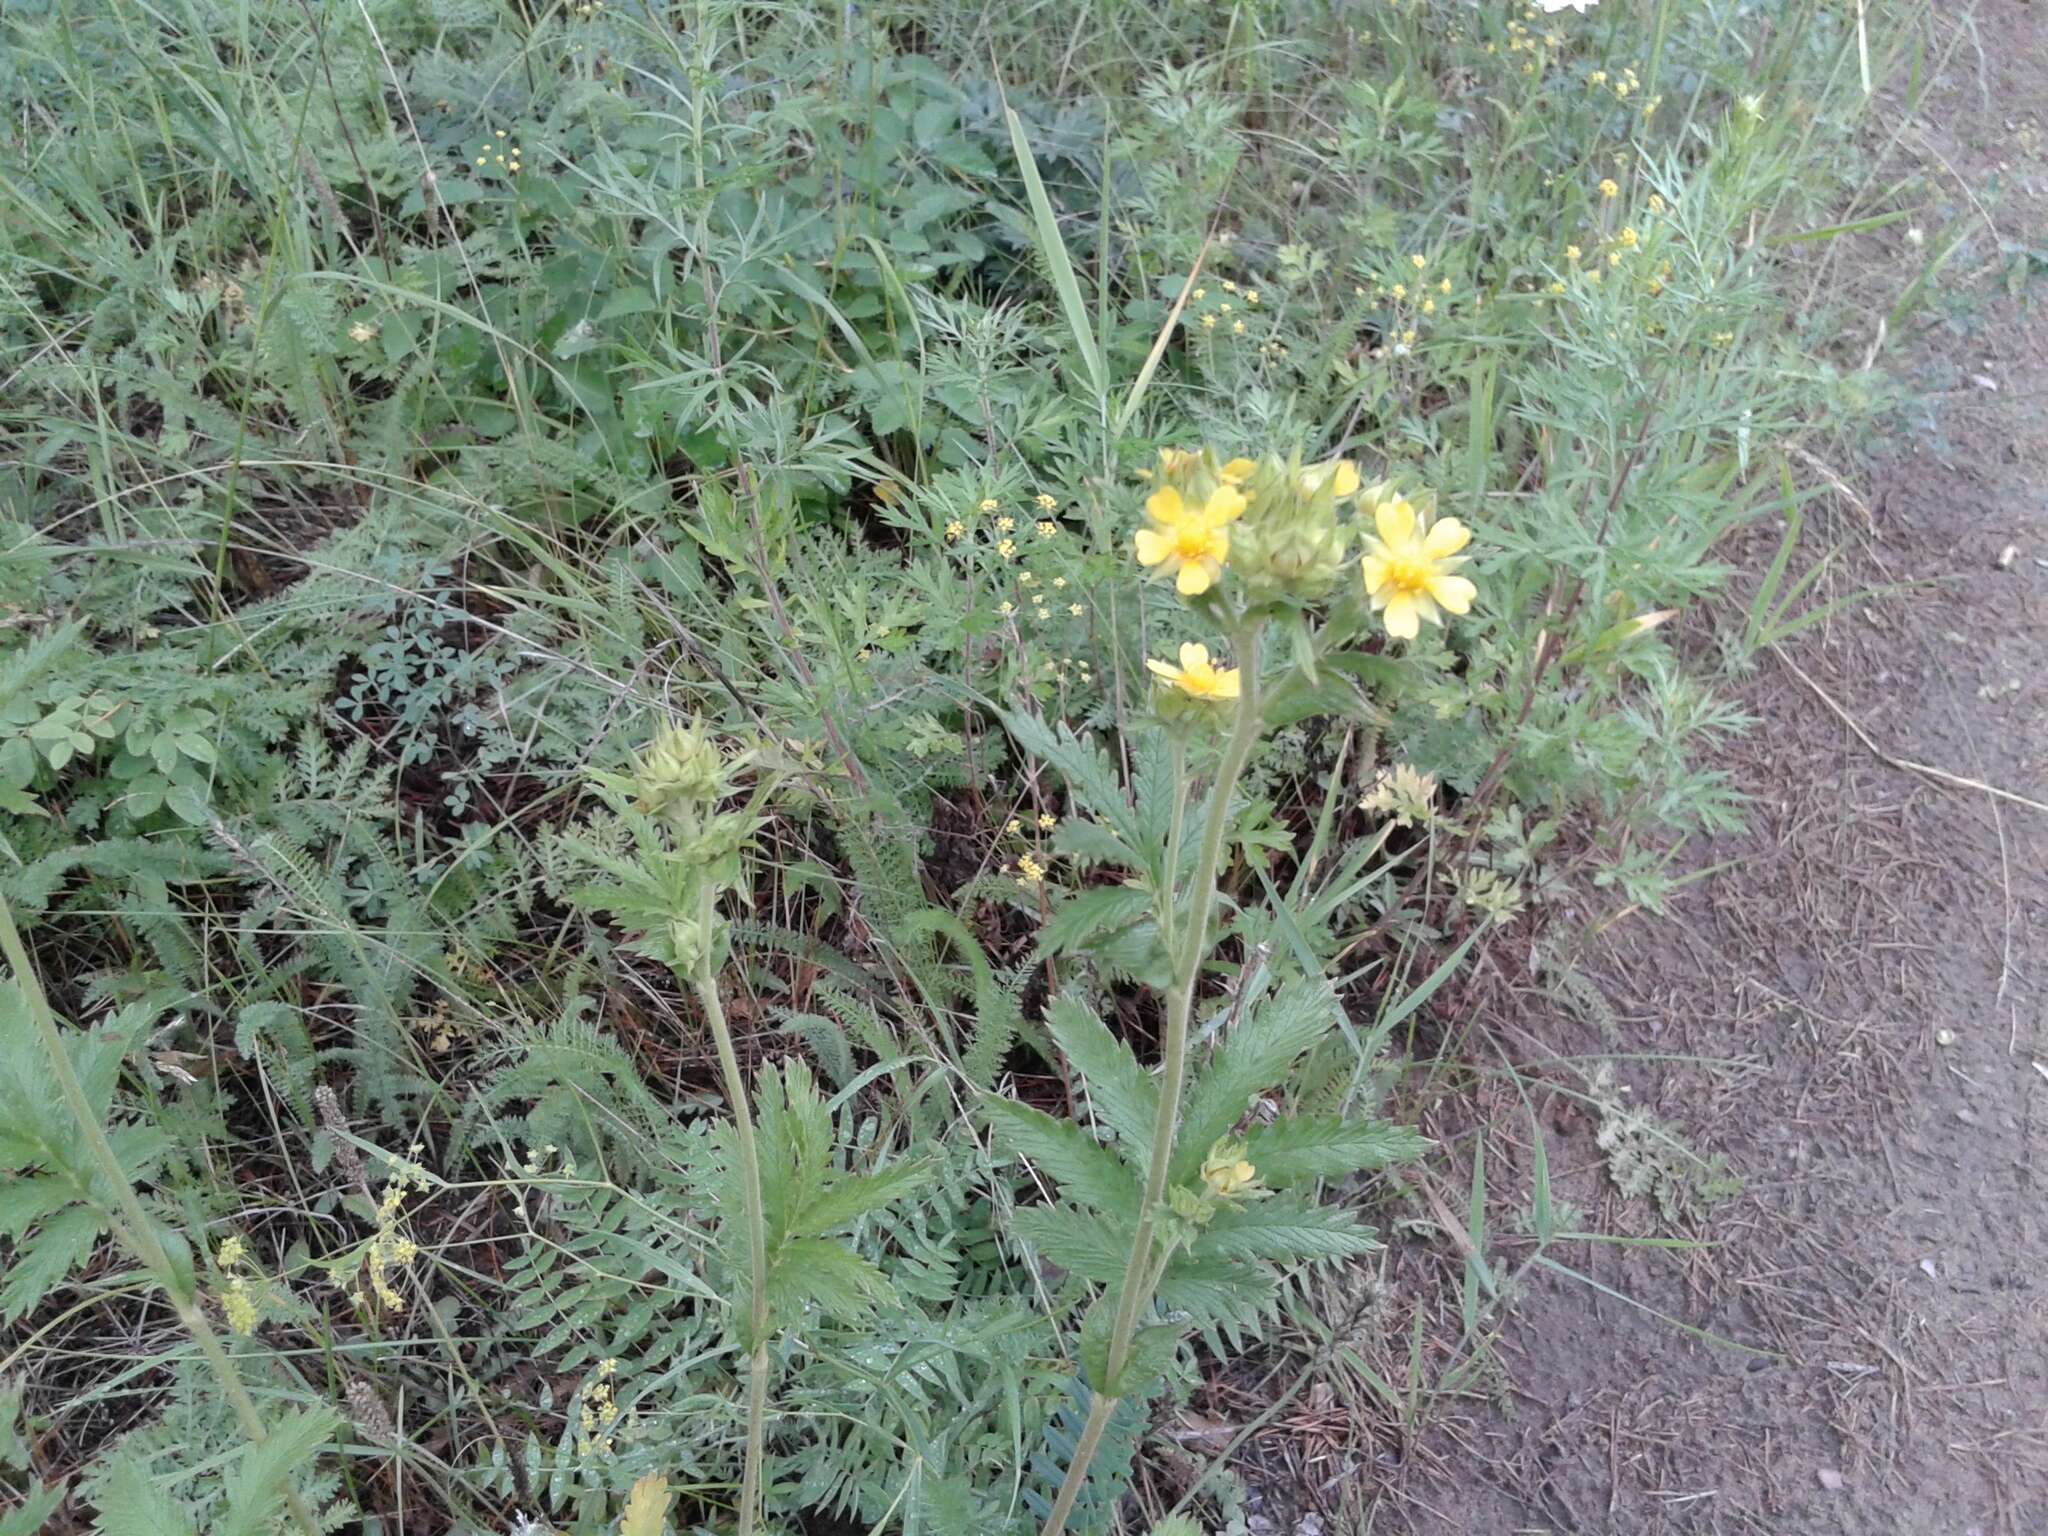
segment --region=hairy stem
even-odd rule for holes
[[[1259,733],[1259,623],[1255,621],[1239,632],[1237,646],[1241,686],[1232,732],[1217,771],[1194,871],[1188,920],[1175,960],[1163,1045],[1159,1104],[1154,1126],[1146,1186],[1106,1353],[1107,1380],[1115,1382],[1127,1363],[1133,1338],[1164,1270],[1154,1266],[1155,1216],[1165,1200],[1185,1076],[1188,1030],[1208,934],[1232,793]],[[1061,1536],[1116,1398],[1097,1393],[1085,1428],[1041,1536]],[[1163,899],[1172,904],[1172,890]]]
[[[153,1273],[170,1298],[182,1325],[192,1335],[220,1384],[248,1440],[257,1446],[268,1440],[268,1430],[226,1350],[211,1325],[195,1293],[171,1259],[134,1190],[70,1062],[56,1019],[19,935],[4,897],[0,897],[0,951],[4,951],[51,1063],[62,1096],[90,1152],[114,1194],[117,1210],[108,1214],[121,1242]],[[295,1489],[286,1481],[283,1492],[290,1515],[305,1536],[317,1536],[313,1517]]]
[[[759,1164],[749,1099],[718,990],[717,977],[708,940],[690,981],[714,1035],[726,1094],[732,1110],[744,1198],[743,1220],[746,1226],[750,1283],[748,1342],[750,1347],[747,1440],[739,1516],[739,1536],[753,1536],[759,1518],[765,1437],[766,1383],[768,1368],[768,1321],[766,1221]],[[701,931],[708,936],[711,929],[711,903],[706,893]]]

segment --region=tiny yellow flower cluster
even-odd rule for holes
[[[495,133],[495,141],[487,141],[479,147],[474,164],[480,170],[494,168],[516,175],[521,169],[521,149],[517,143],[509,142],[507,133],[502,129]]]
[[[578,1419],[579,1434],[576,1444],[578,1457],[585,1458],[607,1456],[614,1450],[616,1429],[621,1416],[614,1385],[618,1364],[617,1359],[605,1358],[597,1366],[595,1382],[585,1389]]]
[[[254,1336],[261,1322],[260,1292],[245,1275],[230,1274],[220,1297],[222,1311],[231,1330],[245,1336]],[[217,1255],[218,1266],[223,1271],[231,1271],[248,1260],[246,1245],[240,1236],[231,1236],[222,1243]]]
[[[1258,289],[1241,288],[1234,280],[1222,280],[1219,285],[1223,294],[1231,295],[1231,299],[1219,299],[1212,310],[1208,308],[1209,292],[1207,286],[1197,286],[1190,291],[1189,298],[1202,309],[1187,323],[1198,324],[1204,331],[1213,331],[1226,323],[1230,334],[1241,337],[1247,333],[1247,323],[1237,313],[1233,298],[1252,308],[1258,307],[1260,300]]]
[[[417,1255],[417,1245],[400,1227],[404,1198],[413,1188],[425,1189],[425,1178],[408,1165],[399,1162],[395,1176],[384,1190],[376,1215],[378,1230],[363,1252],[368,1274],[368,1292],[359,1286],[350,1297],[360,1307],[367,1307],[371,1297],[393,1313],[404,1313],[408,1304],[392,1283],[393,1273],[406,1269]]]

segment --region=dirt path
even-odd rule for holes
[[[1632,920],[1587,967],[1621,1016],[1530,993],[1517,1054],[1623,1059],[1604,1110],[1566,1093],[1536,1099],[1556,1191],[1599,1233],[1694,1233],[1710,1246],[1677,1252],[1604,1243],[1563,1244],[1558,1254],[1601,1287],[1540,1272],[1515,1301],[1501,1348],[1511,1388],[1443,1406],[1427,1475],[1399,1478],[1375,1528],[1509,1532],[1889,1533],[1962,1536],[2048,1532],[2048,813],[1881,762],[1848,719],[1889,755],[2048,801],[2048,280],[2017,295],[1995,291],[1994,274],[2020,250],[2048,251],[2048,4],[1992,0],[1978,11],[1982,55],[1966,42],[1905,150],[1958,217],[1981,202],[2008,251],[1978,237],[1945,270],[1948,321],[1892,353],[1925,401],[1885,458],[1850,474],[1867,514],[1843,497],[1825,537],[1847,541],[1832,587],[1922,581],[1761,658],[1745,701],[1763,721],[1726,763],[1757,800],[1749,832],[1697,852],[1702,876],[1667,922]],[[1927,251],[1894,225],[1851,252],[1873,314],[1883,313]],[[1503,1113],[1488,1128],[1488,1179],[1530,1179],[1529,1117]],[[1747,1348],[1710,1345],[1644,1313],[1646,1306]],[[1716,1200],[1720,1169],[1677,1148],[1724,1159],[1741,1192]],[[1623,1195],[1615,1174],[1632,1172],[1652,1193]]]

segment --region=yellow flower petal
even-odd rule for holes
[[[1394,638],[1413,640],[1419,633],[1419,615],[1416,600],[1411,594],[1402,592],[1394,594],[1389,600],[1384,611],[1383,620],[1387,633]]]
[[[1444,518],[1433,524],[1428,530],[1424,540],[1424,552],[1433,559],[1441,560],[1454,555],[1468,544],[1471,538],[1470,530],[1457,518]]]
[[[1340,499],[1355,495],[1361,486],[1360,476],[1354,464],[1348,460],[1339,460],[1336,466],[1334,492],[1335,496]]]
[[[1186,506],[1179,492],[1175,487],[1167,486],[1156,491],[1146,499],[1145,514],[1160,524],[1171,524],[1180,520],[1186,515]]]
[[[1176,588],[1181,595],[1191,597],[1201,595],[1210,589],[1219,568],[1217,560],[1206,558],[1190,561],[1181,566],[1176,581]]]
[[[1210,667],[1210,657],[1205,645],[1190,642],[1181,644],[1179,651],[1180,666],[1185,672]]]
[[[1428,578],[1427,589],[1429,596],[1451,614],[1461,615],[1468,613],[1476,594],[1476,585],[1467,578],[1451,575],[1438,575]]]
[[[1368,554],[1361,559],[1361,568],[1365,587],[1369,595],[1376,593],[1387,584],[1387,562],[1384,556],[1376,554]]]
[[[1224,485],[1212,492],[1204,509],[1204,515],[1213,524],[1221,524],[1233,521],[1241,515],[1248,504],[1247,498],[1233,486]]]
[[[1167,557],[1171,547],[1171,542],[1167,535],[1153,529],[1138,529],[1134,536],[1134,542],[1136,557],[1141,565],[1148,566],[1157,565]]]
[[[1414,541],[1416,520],[1414,509],[1406,500],[1396,499],[1379,503],[1375,510],[1375,522],[1381,537],[1390,548],[1397,549]]]
[[[1227,462],[1221,467],[1220,474],[1227,481],[1238,483],[1250,478],[1257,468],[1256,462],[1250,458],[1238,457]]]
[[[1159,660],[1149,658],[1145,661],[1147,669],[1156,675],[1170,682],[1177,682],[1181,675],[1180,669]]]
[[[1219,699],[1237,699],[1240,695],[1240,669],[1227,669],[1219,671],[1215,674],[1212,690],[1213,696]]]

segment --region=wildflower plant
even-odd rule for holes
[[[1109,792],[1077,743],[1052,740],[1013,718],[1011,730],[1066,772],[1104,828],[1077,849],[1124,870],[1127,891],[1142,895],[1165,970],[1158,1074],[1147,1074],[1074,992],[1056,1002],[1047,1024],[1099,1108],[1101,1140],[1018,1103],[992,1107],[999,1136],[1061,1183],[1063,1203],[1019,1212],[1018,1231],[1099,1288],[1086,1306],[1077,1341],[1091,1406],[1044,1524],[1045,1536],[1060,1536],[1082,1492],[1096,1449],[1121,1400],[1152,1393],[1189,1329],[1215,1324],[1274,1284],[1273,1265],[1365,1253],[1374,1241],[1351,1212],[1314,1203],[1315,1184],[1410,1155],[1420,1146],[1410,1132],[1372,1120],[1284,1116],[1234,1137],[1251,1104],[1339,1024],[1343,1005],[1320,973],[1268,985],[1246,970],[1214,1007],[1230,1026],[1220,1045],[1198,1062],[1190,1043],[1208,969],[1216,960],[1215,909],[1245,772],[1285,679],[1311,679],[1351,629],[1324,625],[1324,605],[1361,579],[1347,557],[1359,539],[1361,476],[1348,459],[1305,464],[1299,455],[1226,458],[1210,448],[1160,453],[1130,546],[1137,563],[1154,572],[1177,565],[1174,588],[1194,621],[1225,635],[1234,665],[1220,669],[1201,642],[1183,644],[1177,665],[1148,658],[1158,700],[1156,733],[1168,764],[1162,781],[1141,774],[1135,803],[1088,801]],[[1412,579],[1402,553],[1367,555],[1367,571],[1396,586],[1386,632],[1412,639],[1419,609],[1404,583]],[[1411,580],[1434,583],[1460,609],[1470,608],[1472,586],[1429,565]],[[1383,533],[1415,534],[1388,509],[1400,503],[1376,489],[1373,510]],[[1172,798],[1164,823],[1147,796]],[[1354,589],[1339,599],[1355,613],[1365,593]],[[1268,649],[1271,633],[1292,637],[1290,649]]]

